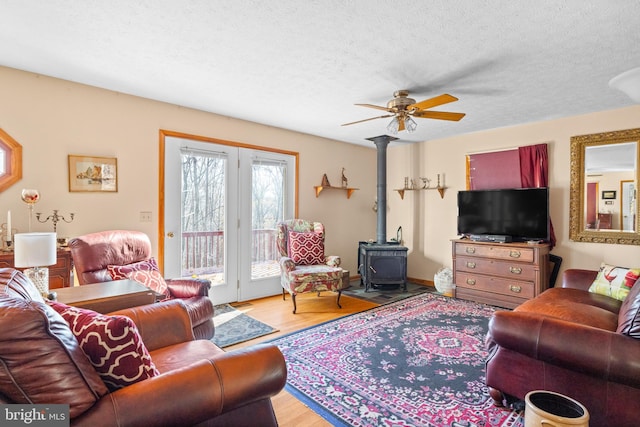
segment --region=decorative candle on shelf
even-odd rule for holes
[[[7,242],[11,242],[12,240],[12,228],[11,217],[11,213],[10,209],[7,213],[7,221],[6,240]]]

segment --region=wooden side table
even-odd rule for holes
[[[56,289],[57,301],[68,305],[91,310],[101,313],[108,313],[127,308],[155,303],[156,295],[152,290],[133,280],[126,279],[85,285],[66,288]]]
[[[69,248],[59,248],[56,255],[57,259],[56,264],[48,267],[49,271],[49,288],[52,289],[64,288],[73,286],[73,262]],[[0,252],[0,268],[14,268],[14,252]],[[25,268],[20,268],[21,272]]]

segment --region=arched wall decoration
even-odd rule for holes
[[[4,130],[0,129],[0,151],[2,151],[1,156],[4,160],[2,170],[0,174],[0,192],[5,190],[17,182],[22,179],[22,146],[8,134]]]

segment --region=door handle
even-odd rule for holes
[[[174,233],[172,232],[168,232],[167,235],[167,237],[172,238],[174,237]]]

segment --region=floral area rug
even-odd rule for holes
[[[358,426],[485,427],[489,426],[522,427],[525,422],[519,412],[494,407],[485,385],[484,368],[486,356],[484,342],[489,318],[497,308],[427,293],[419,295],[326,323],[273,340],[285,356],[288,369],[287,390],[332,424],[338,426]]]
[[[212,341],[218,346],[222,348],[226,347],[276,332],[276,329],[251,317],[243,312],[241,307],[237,309],[228,304],[221,304],[214,307],[214,319],[215,332]]]

